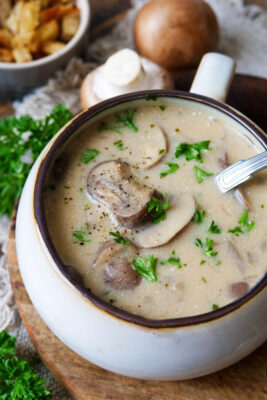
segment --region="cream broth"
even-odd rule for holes
[[[148,105],[137,108],[133,120],[138,129],[137,133],[125,126],[119,129],[121,133],[109,129],[98,131],[99,124],[87,130],[69,144],[63,157],[68,161],[64,174],[57,180],[51,172],[45,195],[45,209],[48,228],[57,251],[65,264],[75,267],[83,277],[85,285],[99,297],[126,311],[153,319],[175,318],[201,314],[226,305],[247,292],[266,273],[267,265],[266,254],[267,250],[266,227],[267,207],[266,198],[267,171],[261,172],[241,188],[249,203],[248,221],[254,221],[256,225],[237,223],[246,209],[232,193],[224,195],[219,193],[211,176],[203,176],[203,181],[199,184],[194,166],[213,174],[220,172],[226,153],[230,164],[257,154],[255,147],[240,136],[239,132],[219,118],[211,117],[207,113],[183,106],[171,105]],[[129,164],[138,182],[164,195],[164,203],[168,194],[170,207],[166,211],[166,219],[156,224],[145,222],[143,226],[121,227],[105,205],[88,194],[87,180],[89,172],[100,163],[112,160],[118,160]],[[156,260],[156,281],[149,281],[141,274],[137,285],[133,276],[135,286],[122,289],[105,279],[104,267],[95,261],[101,245],[107,241],[116,244],[109,232],[115,232],[136,246],[130,248],[129,257],[133,258],[136,253],[143,259],[153,255]],[[193,143],[210,140],[209,150],[201,150],[202,163],[195,159],[187,161],[184,155],[175,158],[175,149],[182,143]],[[194,201],[193,208],[200,206],[199,212],[205,211],[204,221],[198,224],[189,211],[191,197]],[[99,153],[88,164],[80,161],[87,148],[97,149]],[[175,231],[179,223],[187,225],[166,243],[159,246],[171,230]],[[164,177],[160,177],[161,173],[172,168],[163,163],[178,163],[179,168]],[[115,116],[104,119],[105,127],[117,125]],[[81,231],[90,242],[81,243],[76,231]],[[227,231],[238,226],[244,233]],[[176,201],[179,206],[178,214],[173,213]],[[207,238],[214,241],[205,247]],[[141,248],[145,239],[148,248]],[[156,231],[159,238],[155,243]],[[108,262],[109,254],[103,262]],[[213,227],[208,231],[213,220]],[[146,235],[150,228],[151,234]]]

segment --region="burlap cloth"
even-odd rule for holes
[[[127,18],[116,25],[111,34],[96,41],[89,45],[87,53],[87,62],[77,59],[71,60],[65,71],[59,73],[57,77],[49,82],[46,86],[29,95],[19,103],[13,103],[18,115],[29,113],[34,117],[39,118],[50,112],[54,105],[58,103],[64,103],[75,113],[79,111],[79,87],[82,79],[92,68],[101,63],[112,53],[122,47],[132,47],[132,22],[138,9],[146,0],[133,0],[133,9],[128,12]],[[219,51],[229,55],[237,60],[237,71],[267,78],[267,12],[256,6],[244,6],[243,0],[206,0],[213,8],[217,15],[219,21],[221,32]],[[13,298],[9,280],[6,258],[6,244],[8,235],[9,221],[5,216],[0,221],[0,330],[9,327],[11,333],[17,335],[18,355],[28,360],[36,354],[23,325],[20,321]],[[38,371],[45,379],[48,387],[53,393],[52,400],[66,399],[72,399],[54,379],[44,365],[40,364]]]

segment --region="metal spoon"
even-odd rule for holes
[[[266,151],[246,160],[239,161],[228,167],[221,172],[215,176],[215,181],[220,192],[224,194],[248,180],[257,172],[261,171],[267,167],[267,151]]]

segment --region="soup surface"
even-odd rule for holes
[[[161,104],[159,100],[150,101],[136,109],[115,114],[87,129],[69,143],[56,161],[47,181],[44,202],[48,228],[54,244],[64,263],[75,268],[83,278],[85,286],[98,296],[119,308],[151,319],[163,319],[190,316],[208,312],[226,305],[244,294],[253,287],[267,270],[266,254],[267,250],[266,228],[267,206],[267,171],[261,172],[238,191],[224,195],[219,194],[212,177],[229,164],[251,157],[261,150],[223,120],[187,106]]]

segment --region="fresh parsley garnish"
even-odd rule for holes
[[[122,134],[121,128],[122,129],[124,128],[124,125],[120,124],[120,125],[117,124],[113,125],[109,125],[106,123],[102,121],[99,126],[98,129],[99,132],[106,131],[106,130],[110,130],[120,134]]]
[[[49,141],[73,116],[70,112],[64,105],[60,104],[53,109],[51,114],[40,120],[35,120],[27,115],[19,117],[14,117],[0,119],[0,141],[1,145],[0,154],[0,216],[5,214],[11,216],[16,200],[19,198],[25,182],[33,164],[45,146]]]
[[[9,335],[7,330],[5,330],[0,333],[0,399],[5,400],[42,400],[49,399],[51,396],[50,392],[45,387],[44,379],[39,377],[33,370],[29,362],[23,360],[16,357],[14,352],[15,350],[15,344],[16,338]]]
[[[244,234],[251,231],[254,227],[255,226],[255,222],[253,221],[249,221],[248,216],[249,210],[247,209],[245,209],[240,218],[238,222],[239,224],[240,225],[232,229],[228,229],[228,232],[231,233],[236,234],[234,235],[239,236],[240,232],[242,234]]]
[[[91,242],[89,227],[87,223],[85,223],[83,227],[79,230],[75,230],[72,235],[73,237],[73,243],[77,244],[78,243],[82,244]]]
[[[205,210],[201,210],[201,206],[200,205],[196,205],[198,206],[196,207],[194,215],[192,220],[198,224],[202,224],[205,218],[206,211]]]
[[[164,201],[163,197],[162,195],[160,199],[158,198],[152,197],[152,201],[147,202],[148,209],[148,213],[152,216],[152,221],[155,225],[156,224],[166,219],[166,211],[169,207],[169,203],[168,194],[166,193],[165,192],[166,200],[163,204],[162,201]]]
[[[221,230],[215,223],[213,219],[207,231],[215,234],[220,234],[221,232]]]
[[[118,140],[118,141],[113,142],[113,145],[117,146],[117,148],[121,151],[125,150],[124,149],[122,140]]]
[[[203,182],[203,178],[205,177],[214,175],[213,173],[209,173],[200,168],[196,166],[194,166],[194,170],[196,174],[198,182],[198,183],[202,183]]]
[[[80,159],[80,161],[86,164],[93,160],[99,153],[100,152],[96,149],[92,149],[86,148],[85,153],[82,153]]]
[[[156,101],[158,97],[157,94],[153,93],[150,93],[146,95],[146,100],[148,101],[153,100],[151,101]]]
[[[184,142],[179,144],[176,149],[175,153],[175,157],[178,158],[183,155],[184,155],[187,161],[193,160],[193,159],[198,161],[203,164],[202,154],[201,156],[201,151],[206,150],[210,150],[209,146],[210,142],[210,140],[206,140],[208,141],[203,141],[197,142],[193,144],[186,143]]]
[[[161,264],[162,265],[164,265],[169,264],[174,265],[179,269],[183,268],[182,267],[182,266],[186,266],[186,264],[181,264],[180,258],[178,257],[169,257],[166,261],[162,261]]]
[[[201,279],[204,283],[208,283],[207,282],[206,278],[202,276]]]
[[[166,108],[166,106],[162,105],[159,106],[159,107],[161,111],[164,111]]]
[[[116,114],[116,120],[114,124],[110,125],[102,121],[98,127],[98,131],[99,131],[111,130],[117,133],[122,134],[122,128],[127,127],[133,131],[136,132],[138,131],[138,128],[133,121],[136,110],[131,110],[129,109],[120,113]]]
[[[132,264],[134,269],[147,280],[151,282],[157,281],[156,270],[157,258],[156,258],[152,255],[147,258],[144,258],[140,256],[135,256],[133,261]]]
[[[171,162],[167,163],[163,163],[169,167],[169,169],[165,171],[160,173],[160,177],[162,178],[165,177],[170,174],[174,173],[179,167],[179,165],[175,163],[170,163]]]
[[[219,306],[217,304],[213,304],[212,307],[212,309],[213,311],[219,309]]]
[[[133,121],[136,110],[127,110],[124,112],[122,112],[116,115],[117,121],[118,123],[122,123],[123,124],[133,131],[136,132],[138,131],[138,128]]]
[[[160,149],[162,150],[159,150],[158,154],[160,155],[164,153],[165,151],[165,149]]]
[[[202,264],[206,263],[206,260],[202,259],[200,262],[200,265],[204,265]]]
[[[126,246],[130,245],[130,242],[126,241],[120,234],[114,232],[110,232],[108,233],[116,239],[112,239],[117,243],[124,245],[122,246]]]
[[[200,238],[195,239],[195,244],[198,248],[199,247],[203,248],[204,252],[205,255],[209,257],[215,257],[218,253],[219,252],[214,252],[213,247],[213,245],[214,241],[208,237],[206,237],[206,241],[203,243]]]

